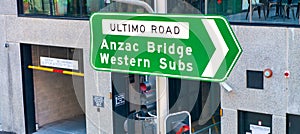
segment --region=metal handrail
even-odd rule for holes
[[[211,129],[211,128],[216,126],[220,124],[220,122],[217,122],[217,123],[210,125],[204,128],[193,133],[194,134],[198,134],[208,130]]]
[[[147,3],[143,1],[137,0],[114,0],[112,1],[123,3],[135,5],[144,7],[147,11],[149,13],[154,13],[154,11],[151,6]]]

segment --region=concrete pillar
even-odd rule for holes
[[[168,84],[168,78],[164,77],[158,77],[156,78],[157,96],[157,115],[158,119],[157,130],[157,134],[161,134],[166,133],[165,130],[165,122],[164,124],[165,119],[169,112],[169,107]]]
[[[165,130],[165,125],[164,121],[169,112],[168,89],[168,79],[165,77],[158,77],[156,78],[157,82],[156,81],[157,85],[157,111],[158,121],[157,128],[158,134],[162,133],[166,133]],[[167,0],[158,0],[160,1],[155,0],[155,12],[158,13],[167,13]]]

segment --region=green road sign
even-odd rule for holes
[[[95,70],[154,75],[186,79],[193,79],[198,80],[220,82],[225,80],[228,76],[242,52],[242,50],[229,24],[226,19],[220,16],[184,15],[167,15],[145,14],[104,13],[95,13],[90,17],[91,39],[91,57],[90,61],[92,66]]]

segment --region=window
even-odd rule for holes
[[[263,72],[261,71],[255,71],[247,70],[247,88],[250,88],[263,89]]]
[[[82,6],[80,3],[84,2],[86,0],[23,0],[23,14],[40,15],[44,15],[63,16],[83,16],[85,13],[86,15],[86,7]]]
[[[146,11],[143,7],[135,5],[134,3],[132,4],[127,4],[121,1],[119,2],[115,2],[112,0],[18,0],[20,6],[19,7],[19,14],[23,15],[38,16],[48,16],[67,17],[88,18],[92,13],[97,12],[146,12]],[[142,0],[148,4],[153,8],[154,6],[154,0]]]
[[[205,14],[222,15],[226,17],[230,22],[245,23],[273,24],[298,26],[300,24],[299,9],[300,0],[167,0],[167,13],[188,14]],[[127,3],[121,0],[18,0],[19,5],[19,14],[27,16],[43,16],[70,17],[83,18],[87,19],[92,13],[97,12],[138,12],[142,13],[147,11],[144,8],[133,3]],[[148,4],[153,9],[155,8],[154,3],[163,4],[158,0],[136,0],[138,1],[142,1]]]
[[[247,23],[260,23],[275,24],[294,25],[298,25],[300,20],[299,13],[299,5],[300,1],[296,0],[168,0],[167,4],[168,8],[167,9],[168,13],[174,13],[205,14],[222,15],[226,17],[230,22]]]

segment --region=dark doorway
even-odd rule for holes
[[[30,134],[35,132],[37,133],[57,133],[56,131],[64,130],[61,126],[56,124],[65,124],[66,132],[76,131],[81,128],[80,133],[85,133],[85,121],[84,82],[83,56],[82,49],[67,48],[61,47],[44,46],[28,44],[21,44],[21,56],[23,88],[24,109],[26,133]],[[70,75],[63,73],[66,71],[75,74],[83,74],[81,75]],[[62,122],[69,122],[67,123],[60,123]],[[50,126],[57,126],[55,128]]]
[[[264,133],[271,134],[272,132],[272,115],[267,114],[257,113],[245,111],[238,111],[238,134],[245,134],[246,132],[251,133],[249,132],[255,133],[252,131],[254,131],[258,129],[262,132],[263,131]]]
[[[32,60],[31,45],[25,44],[21,44],[20,49],[21,47],[21,57],[22,73],[23,91],[23,96],[25,121],[25,130],[27,134],[30,134],[36,131],[35,126],[35,111],[34,98],[33,72],[32,70],[28,68],[28,65],[32,65]]]
[[[112,73],[112,84],[113,90],[112,94],[113,108],[113,128],[114,134],[125,134],[124,125],[125,119],[126,121],[128,114],[129,116],[129,101],[128,103],[129,97],[129,93],[128,95],[129,87],[129,76],[128,74],[116,73]]]
[[[300,116],[298,115],[287,114],[287,134],[299,134],[300,130],[299,123],[300,125]]]

